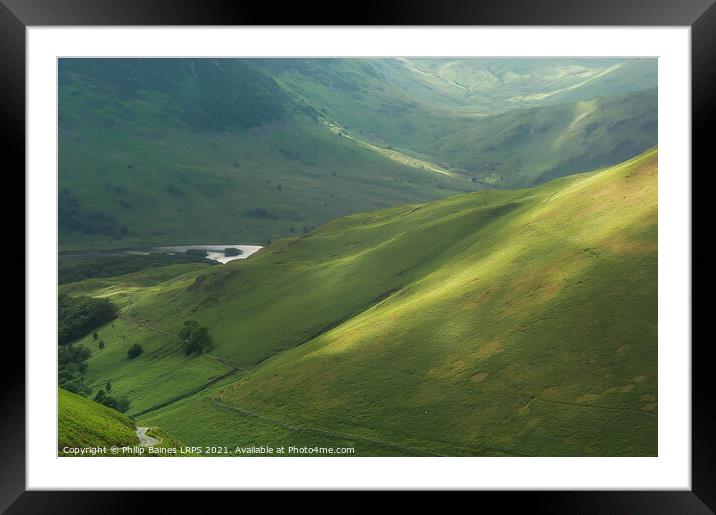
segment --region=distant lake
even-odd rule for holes
[[[157,247],[151,248],[152,252],[168,253],[171,254],[184,253],[190,249],[207,250],[207,258],[223,263],[238,259],[244,259],[250,256],[262,248],[262,246],[233,244],[213,244],[211,245],[195,245],[177,246]],[[228,256],[224,255],[224,248],[234,248],[243,251],[239,256]]]

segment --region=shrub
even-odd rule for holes
[[[129,359],[134,359],[143,353],[143,348],[138,344],[133,344],[128,350],[127,354]]]
[[[89,395],[90,390],[84,383],[82,375],[85,371],[87,367],[86,361],[91,355],[91,351],[87,348],[81,345],[76,345],[69,344],[59,347],[58,352],[58,382],[60,386],[74,393],[85,395]]]
[[[129,400],[125,398],[117,399],[109,395],[105,395],[98,402],[104,405],[123,413],[128,411],[130,405]]]

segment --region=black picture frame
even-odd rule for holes
[[[703,177],[713,168],[708,128],[716,113],[716,9],[713,0],[582,0],[440,1],[414,2],[394,0],[370,1],[351,7],[335,3],[298,3],[274,4],[229,0],[0,0],[0,113],[3,131],[3,155],[5,177],[4,187],[7,198],[2,202],[3,220],[16,241],[25,241],[25,228],[16,223],[18,209],[24,209],[24,196],[25,136],[25,30],[27,26],[140,25],[346,25],[458,25],[691,26],[692,57],[692,169],[700,169],[693,194],[708,194]],[[567,513],[712,513],[716,508],[716,445],[716,413],[708,354],[711,338],[699,339],[692,334],[692,491],[529,492],[479,492],[477,503],[499,504],[501,511],[522,508],[534,512]],[[162,502],[163,512],[204,512],[208,504],[185,492],[145,492],[140,495],[123,492],[53,492],[25,491],[25,382],[24,351],[15,338],[4,341],[4,370],[0,376],[0,509],[12,513],[121,513],[141,510],[152,497]],[[715,285],[710,273],[716,253],[708,243],[699,244],[698,250],[691,249],[692,268],[706,273],[699,277],[698,290],[706,291]],[[5,314],[8,320],[19,321],[25,306],[18,295],[22,278],[15,271],[3,280],[6,290],[14,294]],[[373,501],[354,493],[341,502],[341,511],[357,511]],[[3,269],[27,272],[24,255],[1,257]],[[709,211],[695,211],[692,199],[692,216],[694,227],[708,224]],[[235,493],[205,492],[215,503]],[[242,505],[247,507],[257,494],[242,492]],[[423,493],[413,492],[410,500],[425,505]],[[314,504],[313,496],[302,495],[297,503]],[[337,501],[321,495],[321,505],[329,506]],[[692,301],[693,313],[709,309]]]

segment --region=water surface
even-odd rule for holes
[[[223,264],[236,259],[245,259],[259,250],[264,247],[255,245],[227,244],[213,244],[211,245],[195,245],[175,246],[157,247],[151,248],[152,252],[157,252],[174,254],[183,253],[190,249],[198,249],[207,251],[207,258],[220,262]],[[237,256],[227,256],[223,253],[225,248],[236,248],[243,252]]]

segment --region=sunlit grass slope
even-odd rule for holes
[[[477,194],[429,205],[420,218],[432,226],[434,238],[422,238],[423,246],[442,247],[448,226],[466,226],[472,229],[451,240],[452,248],[435,253],[437,266],[402,284],[402,288],[340,326],[266,364],[222,395],[223,402],[278,415],[302,423],[387,439],[442,453],[540,455],[656,455],[657,273],[656,151],[605,172],[566,178],[533,191],[518,193],[496,205],[480,206]],[[462,204],[462,209],[452,214],[442,210]],[[385,223],[401,224],[395,217]]]
[[[113,409],[109,408],[84,397],[69,392],[60,388],[58,399],[58,446],[59,454],[63,455],[62,448],[66,446],[71,447],[106,446],[133,446],[139,442],[134,430],[134,423],[126,416]]]
[[[433,202],[353,215],[328,223],[306,237],[276,242],[249,259],[187,273],[136,292],[113,324],[99,331],[108,344],[89,360],[89,374],[96,385],[110,379],[117,390],[132,400],[131,414],[158,407],[137,417],[143,423],[159,425],[189,444],[286,441],[286,429],[306,439],[353,441],[361,454],[528,455],[655,455],[657,442],[657,150],[652,150],[630,161],[605,170],[562,178],[533,189],[471,193]],[[216,345],[210,355],[188,358],[181,353],[176,334],[187,317],[207,325]],[[126,359],[126,348],[137,341],[145,347],[145,354],[134,360]]]
[[[136,448],[139,442],[134,421],[122,413],[86,398],[60,388],[58,394],[58,456],[81,456],[75,452],[64,452],[65,447],[75,448],[106,447],[106,452],[102,454],[85,454],[85,456],[137,456],[138,454],[132,451],[123,452],[122,447]],[[182,450],[183,442],[166,432],[161,428],[152,425],[146,433],[158,440],[152,447],[161,448],[177,448],[176,455],[187,456],[193,455]],[[113,445],[120,448],[117,453],[110,452]],[[154,451],[153,456],[161,455],[165,456],[169,454]],[[144,455],[150,456],[147,450]]]

